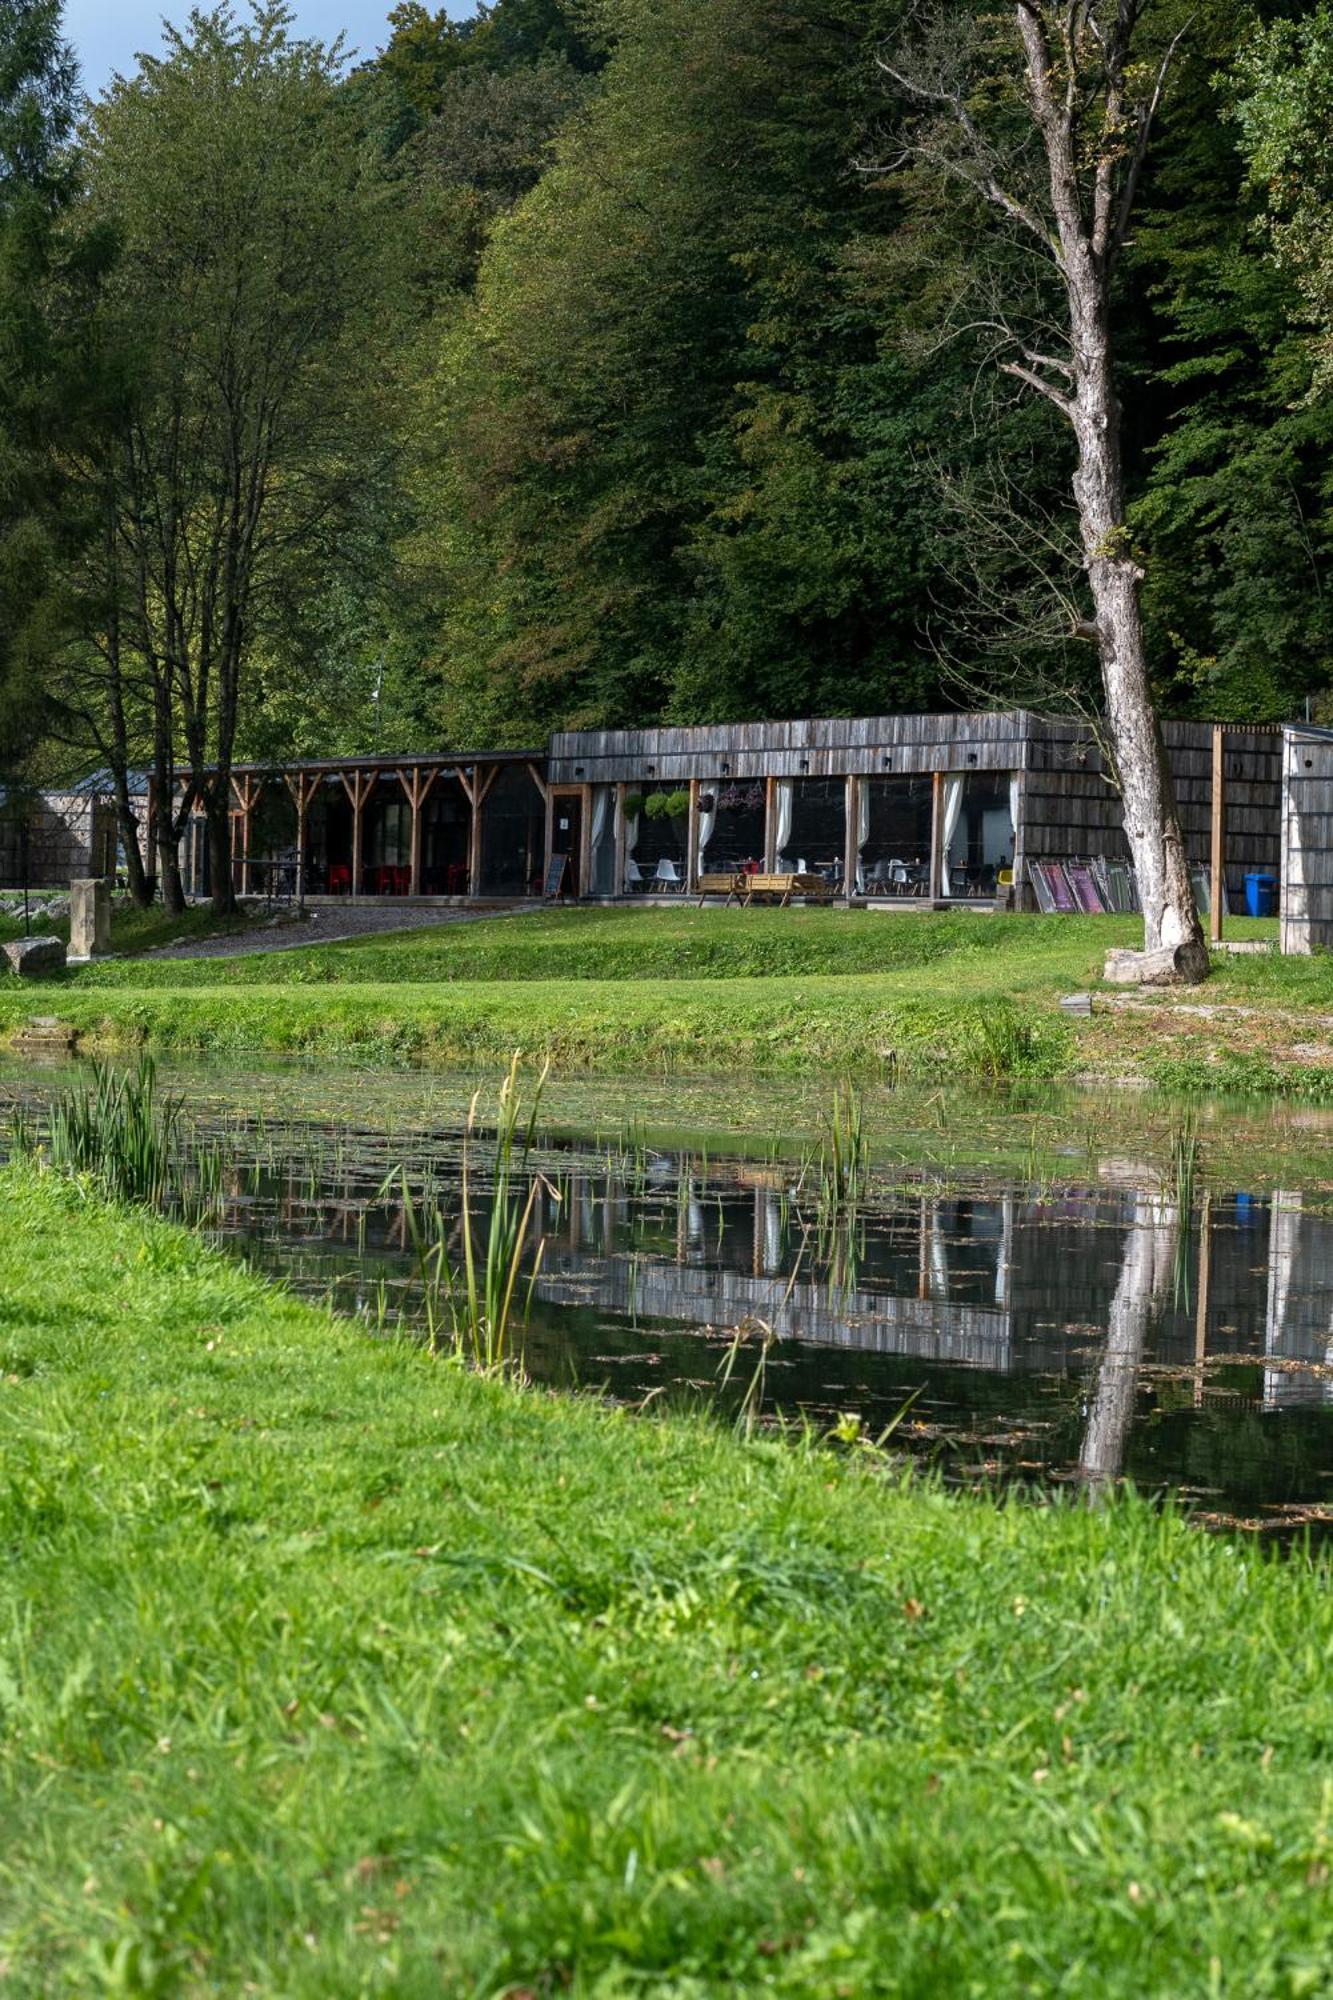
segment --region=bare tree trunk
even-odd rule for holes
[[[1097,631],[1109,737],[1123,805],[1125,834],[1133,857],[1144,921],[1144,950],[1174,952],[1179,975],[1191,981],[1208,977],[1210,961],[1196,907],[1171,774],[1149,676],[1141,604],[1142,572],[1133,553],[1127,520],[1120,438],[1120,410],[1114,386],[1104,283],[1072,244],[1065,247],[1074,369],[1070,414],[1079,450],[1073,484]]]
[[[1135,1214],[1125,1240],[1120,1278],[1108,1313],[1107,1336],[1085,1427],[1077,1472],[1092,1499],[1098,1498],[1121,1476],[1134,1413],[1138,1373],[1151,1313],[1165,1295],[1172,1278],[1180,1218],[1176,1206],[1157,1194],[1136,1196]]]
[[[999,364],[1058,408],[1076,435],[1077,458],[1073,487],[1099,652],[1111,752],[1141,897],[1146,952],[1160,955],[1157,965],[1131,964],[1132,975],[1194,981],[1206,977],[1211,966],[1194,902],[1187,857],[1148,668],[1140,598],[1142,579],[1127,524],[1112,332],[1113,274],[1129,228],[1140,174],[1179,35],[1155,61],[1145,60],[1141,29],[1150,0],[1010,0],[1022,65],[1012,77],[1042,144],[1047,172],[1044,194],[1031,193],[1025,176],[1008,183],[1009,166],[1020,164],[1009,133],[988,123],[987,100],[994,101],[991,32],[972,42],[965,31],[972,11],[949,4],[924,8],[925,36],[906,68],[884,59],[883,69],[929,116],[924,126],[907,136],[903,152],[968,185],[1053,265],[1066,301],[1062,325],[1027,315],[1028,332],[991,304],[987,319],[1019,357]]]

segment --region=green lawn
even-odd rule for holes
[[[1107,947],[1135,939],[1134,919],[1001,917],[969,912],[902,915],[822,910],[553,910],[232,960],[124,961],[86,968],[40,987],[0,981],[0,1036],[21,1029],[34,1013],[70,1023],[93,1048],[147,1043],[164,1053],[236,1057],[272,1054],[457,1068],[496,1067],[517,1047],[566,1071],[700,1076],[733,1073],[823,1077],[836,1072],[962,1077],[1129,1075],[1317,1097],[1333,1095],[1333,1069],[1317,1048],[1327,1029],[1306,1016],[1333,1005],[1329,960],[1223,959],[1205,993],[1159,999],[1153,1009],[1072,1026],[1059,1014],[1058,996],[1096,984]],[[1272,936],[1274,925],[1235,923],[1234,934]],[[1190,1011],[1201,998],[1216,1016]]]
[[[946,1496],[828,1447],[736,1439],[703,1421],[639,1418],[475,1378],[276,1295],[175,1227],[106,1208],[67,1183],[11,1171],[0,1177],[6,1227],[0,1239],[0,1816],[0,1960],[8,1993],[611,1995],[1298,1995],[1326,1991],[1333,1927],[1327,1884],[1333,1838],[1333,1605],[1325,1569],[1232,1545],[1133,1502],[1099,1512]]]

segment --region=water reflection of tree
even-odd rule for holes
[[[1141,1192],[1135,1195],[1133,1218],[1125,1239],[1120,1277],[1108,1313],[1107,1338],[1088,1410],[1077,1473],[1095,1498],[1122,1473],[1134,1411],[1137,1378],[1150,1317],[1170,1293],[1175,1274],[1180,1215],[1174,1203],[1157,1194]]]

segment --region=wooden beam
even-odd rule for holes
[[[485,800],[498,775],[498,767],[494,767],[483,776],[479,767],[473,766],[470,786],[460,769],[459,775],[472,807],[469,841],[469,895],[476,898],[481,892],[481,847],[482,813]]]
[[[699,778],[691,778],[688,782],[689,801],[687,827],[686,870],[685,893],[692,894],[698,872],[698,819],[700,784]]]
[[[353,809],[352,877],[351,894],[355,897],[362,893],[363,825],[364,807],[374,789],[380,773],[354,769],[350,773],[340,770],[339,775]]]
[[[1210,932],[1213,943],[1221,942],[1223,934],[1224,838],[1224,789],[1223,732],[1221,725],[1214,724],[1212,734],[1211,830],[1210,865]]]
[[[627,854],[626,849],[627,833],[624,804],[628,786],[623,782],[618,782],[614,789],[615,833],[615,878],[613,892],[617,898],[624,895]]]
[[[409,891],[413,898],[421,894],[422,811],[426,798],[440,774],[438,766],[424,773],[420,766],[412,766],[410,771],[398,770],[397,776],[407,798],[411,814],[409,853],[410,876]]]
[[[943,835],[945,774],[939,771],[932,773],[932,811],[930,864],[928,886],[928,901],[932,903],[942,900],[943,866]]]
[[[547,800],[549,796],[549,786],[544,774],[534,762],[528,761],[527,768],[543,800]]]
[[[584,783],[579,789],[581,803],[577,893],[581,898],[589,893],[591,874],[591,785]]]
[[[850,905],[855,890],[856,876],[859,860],[858,829],[861,779],[855,775],[849,775],[846,780],[845,811],[844,892],[846,901]]]
[[[251,816],[263,788],[263,780],[247,774],[238,780],[233,773],[231,780],[232,789],[238,804],[237,816],[240,821],[239,893],[243,896],[248,892],[248,877]]]
[[[286,775],[286,784],[294,799],[297,814],[296,869],[296,904],[299,911],[304,909],[306,891],[307,863],[307,822],[308,810],[318,792],[321,781],[319,775],[299,773]]]

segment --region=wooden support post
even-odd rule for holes
[[[849,774],[846,779],[844,878],[845,899],[850,907],[855,890],[860,849],[858,839],[859,828],[860,778]]]
[[[936,770],[932,775],[932,813],[930,863],[928,886],[928,901],[933,904],[943,899],[943,838],[945,774]]]
[[[420,766],[412,766],[410,773],[400,770],[397,774],[408,801],[411,813],[409,849],[410,878],[409,892],[412,897],[421,895],[422,811],[426,799],[440,773],[437,768],[423,775]]]
[[[544,885],[550,867],[553,851],[554,819],[554,800],[552,790],[548,784],[545,793],[545,828],[542,879]]]
[[[698,821],[700,786],[698,778],[691,778],[688,782],[689,799],[685,869],[685,891],[687,895],[693,893],[699,870],[698,853]]]
[[[625,782],[618,782],[615,787],[615,880],[613,892],[617,898],[624,896],[627,856],[626,850],[627,832],[624,805],[627,789]]]
[[[1211,829],[1210,868],[1210,935],[1214,943],[1220,942],[1223,935],[1224,851],[1224,786],[1223,731],[1221,724],[1214,724],[1212,735]]]
[[[340,772],[340,778],[352,806],[353,814],[352,871],[351,893],[354,898],[362,893],[363,827],[364,808],[377,782],[378,773],[353,770],[350,775],[346,772]]]
[[[318,791],[321,780],[319,776],[298,773],[294,776],[287,774],[286,782],[295,802],[297,816],[296,865],[295,898],[298,911],[304,911],[307,883],[307,833],[308,811]]]
[[[498,774],[498,767],[494,768],[483,778],[477,765],[472,765],[470,778],[461,767],[458,776],[471,807],[471,820],[469,832],[469,896],[476,897],[481,894],[481,845],[482,811],[485,799]]]
[[[579,871],[578,890],[580,897],[587,897],[591,888],[591,785],[585,784],[580,787],[581,806],[580,815]]]
[[[262,790],[263,780],[253,778],[247,774],[238,780],[233,773],[231,781],[234,795],[237,801],[240,826],[239,895],[244,896],[248,891],[248,879],[251,817]]]

